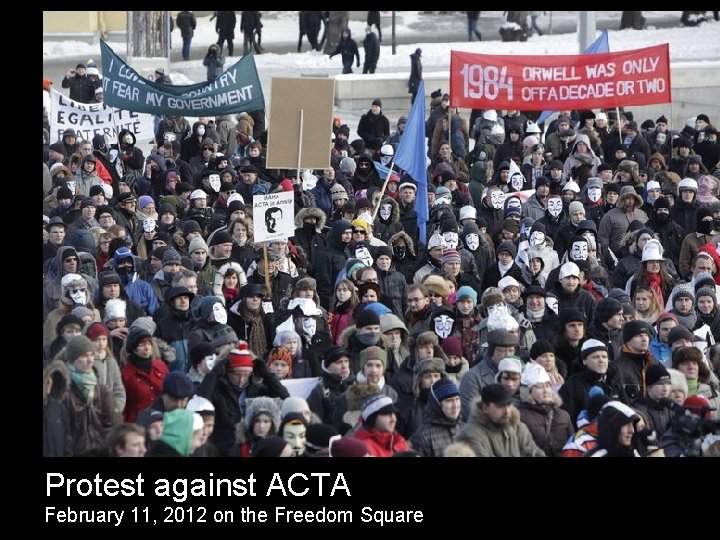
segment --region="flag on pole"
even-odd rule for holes
[[[583,53],[584,54],[610,53],[609,47],[608,32],[606,28],[601,34]],[[548,118],[557,111],[543,111],[537,121],[537,124],[542,123]]]
[[[394,162],[411,176],[417,185],[415,208],[418,217],[419,239],[424,245],[427,241],[426,226],[429,219],[427,191],[426,143],[424,109],[425,102],[424,81],[420,80],[418,87],[416,98],[411,108],[406,126],[394,157]]]

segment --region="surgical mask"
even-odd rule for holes
[[[393,246],[393,253],[396,258],[401,259],[405,258],[406,254],[406,246]]]
[[[312,317],[302,317],[302,325],[303,331],[307,336],[312,337],[316,334],[317,328],[317,320]]]
[[[478,249],[480,241],[478,234],[471,233],[465,236],[465,245],[470,251],[474,251]]]
[[[209,183],[212,189],[217,193],[219,192],[221,184],[220,176],[217,174],[212,174],[210,175],[209,176]]]
[[[443,339],[449,336],[452,330],[454,319],[453,319],[447,315],[442,315],[435,318],[434,321],[434,327],[436,335]]]
[[[505,194],[501,191],[496,190],[491,193],[491,206],[495,209],[502,209],[505,199]]]
[[[222,303],[218,302],[212,305],[212,311],[215,321],[221,324],[227,324],[227,313]]]
[[[363,334],[357,333],[355,334],[358,341],[363,345],[367,347],[375,345],[379,342],[380,338],[380,332],[368,332]]]
[[[202,136],[206,133],[205,126],[203,125],[199,125],[196,131],[197,135]]]
[[[76,305],[85,305],[87,302],[87,292],[85,288],[77,288],[70,291],[70,297]]]
[[[382,204],[379,211],[381,219],[385,221],[389,220],[391,215],[392,208],[390,204]]]
[[[572,244],[571,250],[572,260],[587,260],[588,256],[588,246],[586,242],[576,242]]]
[[[442,235],[448,249],[456,249],[458,242],[458,234],[454,232],[446,232]]]
[[[525,177],[520,173],[516,173],[511,176],[510,184],[515,191],[521,191],[524,185]]]
[[[601,188],[593,187],[587,190],[588,199],[593,202],[597,202],[601,197],[602,192]]]
[[[529,240],[530,245],[535,246],[541,245],[545,242],[546,238],[545,232],[536,231],[531,233]]]
[[[549,213],[552,217],[557,218],[561,214],[563,207],[563,202],[559,199],[555,198],[555,199],[549,199],[547,208]]]
[[[217,358],[217,354],[211,354],[204,357],[205,364],[208,370],[211,371],[214,367],[216,363]]]

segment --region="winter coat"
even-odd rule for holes
[[[639,354],[633,353],[625,345],[613,363],[618,370],[623,390],[624,397],[623,401],[627,404],[639,399],[646,395],[645,370],[653,361],[652,355],[648,352]]]
[[[569,414],[573,425],[577,427],[577,419],[580,412],[586,409],[589,399],[588,392],[592,386],[599,386],[610,400],[619,400],[622,395],[622,387],[619,373],[615,365],[611,363],[606,374],[602,375],[589,369],[585,365],[581,366],[578,372],[571,375],[560,389],[559,394],[562,400],[562,406]]]
[[[392,312],[400,318],[404,316],[407,306],[408,286],[407,282],[402,274],[392,268],[387,272],[379,269],[374,265],[378,275],[381,294],[380,301],[385,305],[390,308]]]
[[[374,384],[362,383],[356,381],[354,384],[348,386],[346,391],[335,400],[332,424],[341,434],[345,434],[354,428],[356,428],[361,417],[362,404],[368,397],[379,393],[390,397],[394,402],[398,402],[398,395],[396,391],[388,385],[383,383],[382,387]]]
[[[635,209],[631,220],[623,209],[619,208],[614,208],[604,215],[598,227],[598,239],[599,243],[610,248],[615,253],[620,253],[620,244],[622,237],[626,232],[631,221],[637,220],[644,224],[648,221],[648,217],[646,213],[639,209]]]
[[[65,399],[68,392],[69,382],[69,374],[65,362],[56,359],[43,368],[43,457],[67,457],[73,454],[73,440],[71,431],[69,411],[65,403]],[[52,387],[49,394],[45,394],[45,382],[48,378],[52,380]]]
[[[416,52],[410,55],[411,68],[410,75],[408,82],[408,93],[415,94],[417,93],[419,84],[422,79],[422,64],[421,55]]]
[[[363,441],[371,455],[375,457],[392,457],[393,453],[410,450],[410,447],[404,437],[398,433],[381,432],[364,425],[352,436],[355,438]]]
[[[574,429],[568,412],[560,408],[561,400],[557,394],[553,394],[554,401],[551,405],[538,404],[530,394],[529,390],[523,387],[521,391],[521,403],[518,408],[521,420],[528,428],[536,445],[543,450],[548,457],[558,457],[569,437],[573,435]]]
[[[176,18],[176,25],[180,29],[182,38],[192,38],[196,27],[196,20],[195,16],[192,12],[186,11],[181,11]]]
[[[135,366],[132,362],[128,361],[124,364],[121,370],[122,381],[126,391],[126,401],[123,416],[125,422],[135,422],[140,411],[149,407],[162,392],[163,381],[169,370],[165,362],[154,358],[151,362],[150,372],[146,373]]]
[[[358,136],[364,140],[366,149],[373,150],[379,149],[390,134],[390,129],[389,120],[381,113],[376,115],[370,110],[362,116],[359,122],[357,130]]]
[[[294,244],[302,248],[305,253],[310,264],[312,264],[315,254],[319,249],[327,246],[327,241],[324,235],[325,225],[327,218],[326,213],[318,208],[310,207],[312,208],[304,208],[295,215],[295,228],[293,240]],[[304,219],[308,216],[314,216],[317,220],[316,224],[310,234],[304,227]]]
[[[648,395],[633,403],[632,407],[640,412],[647,421],[647,429],[655,432],[659,438],[663,434],[670,428],[673,412],[668,408]]]
[[[327,371],[323,364],[322,371],[321,382],[314,387],[307,399],[310,410],[321,418],[322,422],[326,424],[332,424],[335,417],[335,410],[337,401],[348,389],[354,383],[355,378],[352,373],[345,379],[341,379],[336,375]]]
[[[409,437],[409,441],[413,448],[425,457],[443,457],[445,449],[447,446],[455,442],[457,435],[464,425],[460,417],[453,420],[447,417],[443,412],[440,404],[434,398],[430,398],[423,411],[422,423],[416,431]]]
[[[527,426],[521,422],[518,410],[512,405],[509,424],[501,425],[493,424],[483,410],[479,400],[474,403],[471,417],[457,436],[457,441],[466,443],[470,446],[477,457],[545,457],[544,453],[535,443]]]
[[[545,216],[546,206],[538,199],[537,195],[533,194],[528,198],[526,202],[522,204],[522,218],[530,217],[534,220],[540,220]]]
[[[715,242],[715,240],[718,236],[700,234],[693,232],[686,235],[682,243],[679,259],[679,274],[683,277],[689,277],[692,273],[692,260],[697,253],[700,247],[706,244]]]
[[[473,407],[473,403],[480,395],[483,387],[496,382],[495,378],[498,371],[498,365],[490,358],[487,348],[483,354],[482,360],[470,369],[463,377],[461,381],[459,390],[462,404],[462,410],[461,417],[466,421],[470,418]]]
[[[234,11],[218,11],[216,19],[216,31],[218,34],[219,40],[227,39],[234,40],[234,30],[236,23],[236,15]]]
[[[91,404],[87,403],[75,383],[71,381],[69,390],[64,399],[69,415],[71,436],[73,440],[72,447],[72,455],[77,456],[88,455],[107,452],[107,436],[114,423],[120,419],[115,416],[112,396],[105,386],[98,384],[95,389]]]

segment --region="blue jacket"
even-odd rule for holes
[[[662,364],[667,368],[672,367],[672,354],[669,345],[666,343],[660,342],[657,337],[651,340],[649,348],[651,353],[656,361]]]

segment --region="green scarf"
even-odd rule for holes
[[[69,372],[73,383],[77,386],[86,402],[88,404],[92,402],[97,384],[97,378],[94,371],[86,372],[79,371],[72,363],[69,367]]]
[[[699,386],[699,379],[696,379],[692,380],[687,380],[688,388],[688,396],[693,396],[697,394]]]

